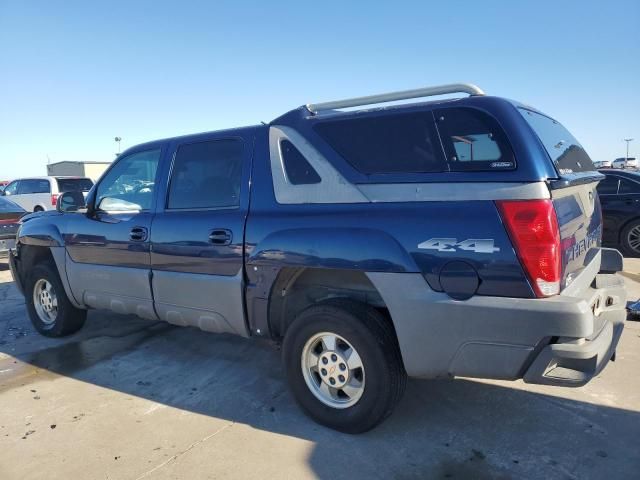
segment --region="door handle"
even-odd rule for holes
[[[215,245],[230,245],[232,241],[232,232],[227,229],[213,229],[209,235],[209,242]]]
[[[129,237],[131,241],[142,242],[146,240],[148,235],[148,233],[147,228],[143,227],[133,227],[130,231]]]

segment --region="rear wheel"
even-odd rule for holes
[[[394,331],[383,315],[373,308],[348,300],[337,299],[309,307],[298,316],[287,330],[283,345],[283,358],[290,387],[297,401],[309,416],[322,425],[347,433],[361,433],[373,428],[390,415],[404,392],[406,377]]]
[[[72,305],[67,296],[57,271],[53,264],[46,262],[35,266],[30,273],[25,290],[25,297],[28,312],[33,325],[43,336],[58,337],[69,335],[76,332],[83,326],[86,319],[86,310],[78,309]]]
[[[621,248],[626,256],[631,256],[636,257],[640,256],[640,220],[634,220],[624,227],[621,233]]]
[[[41,212],[45,210],[41,207],[41,206],[37,206],[34,208],[34,212]]]

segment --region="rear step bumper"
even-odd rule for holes
[[[431,290],[421,275],[373,272],[367,274],[385,301],[395,328],[405,368],[409,376],[423,378],[454,376],[512,380],[522,379],[530,383],[571,386],[582,386],[602,370],[614,354],[626,319],[626,293],[623,277],[614,272],[622,270],[622,257],[616,250],[598,249],[593,252],[591,261],[560,295],[539,299],[476,296],[464,301],[455,300],[442,293]]]
[[[526,372],[523,378],[525,382],[530,383],[574,387],[583,386],[601,372],[615,353],[617,345],[623,330],[626,312],[621,310],[601,314],[605,319],[603,326],[595,337],[578,342],[556,343],[548,345],[540,352]]]
[[[589,299],[594,317],[594,334],[585,339],[559,339],[541,350],[523,376],[524,382],[540,384],[575,387],[584,385],[601,372],[610,360],[614,357],[617,345],[622,334],[626,317],[626,295],[623,278],[612,273],[622,270],[622,257],[618,251],[611,249],[600,249],[601,255],[600,273],[595,277],[594,284],[599,294]],[[612,304],[618,308],[608,308]]]

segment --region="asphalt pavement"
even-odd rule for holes
[[[84,330],[66,339],[49,339],[38,335],[27,320],[23,298],[19,295],[4,264],[0,263],[0,479],[200,479],[253,478],[388,479],[459,478],[598,479],[637,478],[640,471],[639,439],[640,435],[640,322],[628,322],[614,363],[586,387],[575,389],[527,385],[522,382],[484,381],[461,379],[441,381],[410,381],[405,396],[393,416],[378,428],[364,435],[350,436],[320,427],[302,414],[286,388],[278,350],[270,344],[102,312],[90,312]],[[640,259],[626,262],[628,288],[633,299],[640,298]]]

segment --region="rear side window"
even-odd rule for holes
[[[288,182],[294,185],[313,184],[321,183],[321,178],[315,170],[297,148],[288,140],[282,140],[280,143],[281,154]]]
[[[174,162],[167,205],[167,209],[196,209],[237,207],[239,203],[243,161],[243,142],[239,139],[224,139],[183,145],[178,148]]]
[[[619,194],[636,194],[640,193],[640,184],[626,179],[621,179],[620,181]]]
[[[475,171],[508,170],[514,169],[516,165],[513,153],[502,129],[495,119],[481,111],[469,108],[451,108],[436,110],[437,123],[450,171]]]
[[[619,181],[616,177],[607,176],[604,180],[600,181],[597,186],[597,190],[599,194],[617,194]]]
[[[519,108],[520,112],[539,138],[559,173],[564,174],[596,170],[591,159],[578,141],[567,129],[558,122],[549,117],[527,109]]]
[[[28,194],[47,193],[51,193],[51,188],[50,183],[48,179],[28,179],[20,181],[20,185],[18,190],[18,194]]]
[[[440,172],[448,170],[439,142],[431,112],[420,112],[407,114],[389,115],[320,122],[315,128],[318,134],[339,154],[357,170],[365,174],[404,173]]]
[[[71,191],[76,191],[87,192],[93,187],[93,183],[90,179],[86,178],[57,178],[56,181],[57,181],[58,189],[60,193]]]

